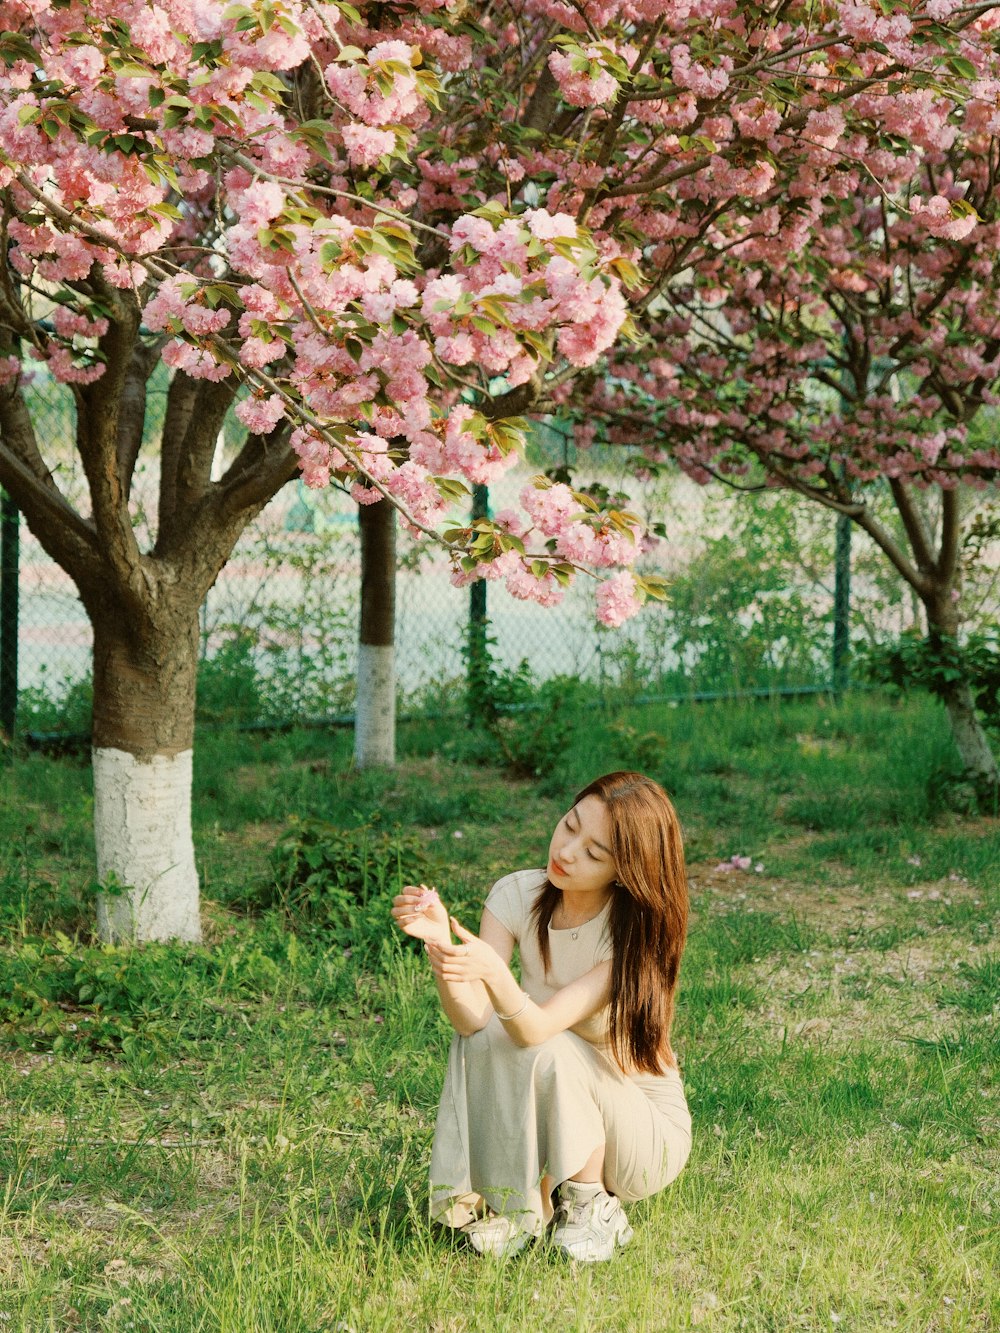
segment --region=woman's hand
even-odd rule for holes
[[[506,971],[503,962],[493,947],[463,927],[453,916],[450,920],[451,929],[460,941],[457,945],[451,943],[450,936],[445,939],[427,939],[426,947],[434,974],[442,981],[452,984],[466,982],[481,981],[488,984],[495,981],[500,971]]]
[[[428,942],[436,940],[450,944],[449,918],[446,909],[434,889],[422,884],[418,886],[405,885],[402,893],[394,898],[391,914],[397,925],[408,935]]]

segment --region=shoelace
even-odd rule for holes
[[[600,1194],[595,1194],[592,1198],[586,1199],[561,1198],[559,1206],[559,1220],[564,1220],[569,1225],[579,1225],[588,1222],[597,1208]]]

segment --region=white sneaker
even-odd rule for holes
[[[522,1228],[511,1218],[502,1214],[490,1214],[485,1217],[473,1221],[460,1228],[461,1232],[468,1237],[471,1245],[478,1254],[506,1258],[519,1253],[533,1238],[532,1234]]]
[[[610,1260],[617,1247],[626,1245],[634,1234],[619,1200],[602,1189],[589,1197],[580,1197],[572,1189],[563,1187],[560,1191],[559,1202],[554,1213],[551,1239],[556,1248],[568,1257],[581,1262],[600,1262]]]

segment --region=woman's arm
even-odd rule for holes
[[[513,976],[505,959],[482,936],[475,937],[451,917],[451,926],[460,941],[458,945],[436,938],[426,945],[439,986],[455,987],[479,984],[491,1008],[502,1021],[507,1032],[519,1046],[539,1045],[560,1032],[570,1029],[605,1006],[610,998],[610,962],[603,962],[559,991],[541,1005],[527,997]],[[484,924],[487,917],[502,931],[507,932],[488,911],[484,911]],[[473,1030],[483,1027],[491,1014],[487,1007],[484,1017]]]
[[[480,979],[453,981],[445,980],[435,969],[435,979],[442,1006],[454,1029],[462,1036],[469,1036],[485,1027],[494,1013],[494,1006],[488,991]],[[509,966],[515,941],[510,932],[485,908],[481,920],[479,940],[495,954],[495,962],[513,979]],[[432,944],[428,941],[427,950],[433,961]],[[446,945],[451,946],[450,931],[445,938]]]
[[[442,1007],[450,1023],[459,1035],[469,1036],[485,1027],[494,1012],[490,998],[481,980],[474,978],[454,980],[444,978],[435,970],[435,979]],[[447,912],[439,900],[421,911],[415,910],[424,886],[407,886],[402,893],[394,899],[392,915],[405,933],[424,940],[425,947],[433,959],[432,949],[436,946],[452,946]],[[506,970],[513,953],[514,937],[488,910],[483,910],[479,939]]]

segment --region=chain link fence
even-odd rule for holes
[[[671,580],[670,601],[651,605],[618,631],[599,627],[594,612],[594,580],[579,577],[554,609],[516,600],[498,582],[487,585],[487,635],[493,673],[537,681],[565,675],[642,698],[755,690],[810,690],[829,686],[833,604],[834,522],[829,516],[772,496],[747,520],[748,508],[676,477],[670,482],[628,483],[634,509],[647,521],[664,521],[668,535],[643,563]],[[202,608],[202,668],[198,702],[203,717],[276,722],[346,718],[352,713],[360,587],[360,546],[355,505],[336,488],[317,493],[293,482],[280,493],[244,534]],[[7,502],[5,506],[2,653],[7,692],[5,727],[15,697],[21,733],[87,730],[92,644],[90,625],[70,577],[50,559]],[[397,666],[401,716],[465,707],[469,657],[470,591],[451,585],[447,561],[438,548],[400,533],[397,585]],[[74,407],[66,388],[40,376],[29,391],[32,416],[61,486],[73,502],[85,505],[85,490],[73,446]],[[885,581],[865,590],[886,628],[899,632],[916,613],[900,589]],[[155,472],[139,469],[133,493],[141,540],[146,537],[143,512],[155,512]],[[533,469],[508,475],[489,497],[494,511],[512,503]],[[159,430],[167,382],[153,379],[149,431]],[[596,460],[604,485],[625,484],[612,454]],[[239,439],[219,438],[219,467]],[[560,460],[538,456],[533,471]]]

